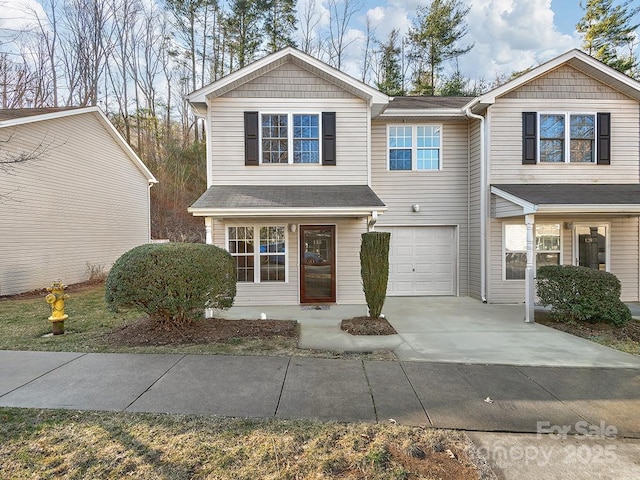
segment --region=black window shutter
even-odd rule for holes
[[[258,112],[244,112],[245,149],[245,165],[259,165],[259,152],[258,117]]]
[[[606,165],[610,165],[611,158],[610,157],[611,142],[610,137],[610,113],[597,113],[597,140],[598,144],[597,149],[597,164]]]
[[[536,112],[523,112],[522,115],[523,123],[522,121],[523,135],[523,151],[522,164],[537,164],[537,116]]]
[[[336,112],[322,112],[322,165],[337,165],[336,156]]]

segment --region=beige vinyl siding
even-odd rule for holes
[[[491,180],[492,184],[525,183],[623,183],[636,182],[640,180],[638,129],[640,118],[637,102],[569,67],[555,71],[522,87],[516,91],[498,100],[490,109],[491,147]],[[522,115],[524,111],[561,113],[565,112],[586,113],[607,112],[611,113],[611,165],[581,164],[552,164],[522,165]]]
[[[353,98],[353,94],[293,63],[288,62],[245,83],[221,96],[229,98],[298,98],[315,99],[319,98],[344,99]]]
[[[368,143],[370,114],[367,102],[292,64],[289,63],[211,101],[209,111],[210,140],[208,146],[211,155],[210,182],[214,185],[222,184],[229,185],[254,184],[297,185],[301,184],[336,185],[367,184],[369,151]],[[309,113],[336,112],[336,144],[337,166],[324,166],[320,164],[267,164],[255,166],[244,166],[244,111],[257,111],[263,113]],[[293,72],[299,74],[289,76]]]
[[[107,272],[115,260],[127,250],[149,241],[149,189],[147,179],[106,129],[95,113],[87,113],[0,129],[0,141],[11,140],[1,147],[10,154],[25,152],[42,152],[38,158],[16,166],[10,175],[0,174],[0,193],[8,196],[0,201],[0,296],[48,286],[57,278],[67,285],[87,280],[87,263],[103,266]]]
[[[502,198],[492,195],[491,202],[491,216],[499,218],[512,217],[521,216],[523,211],[522,207],[506,200]]]
[[[336,304],[363,304],[365,301],[361,283],[359,255],[361,236],[366,230],[366,219],[344,218],[257,218],[213,220],[213,243],[227,250],[225,230],[227,226],[254,225],[296,225],[296,231],[292,233],[287,227],[288,253],[287,251],[287,282],[271,282],[260,283],[238,282],[236,299],[234,305],[238,306],[255,305],[299,305],[299,225],[336,225]]]
[[[573,265],[574,261],[573,256],[573,229],[567,227],[574,223],[599,225],[600,224],[609,224],[609,271],[618,277],[622,285],[622,293],[621,297],[623,301],[638,301],[640,261],[638,252],[639,230],[638,218],[617,217],[613,218],[599,217],[581,217],[535,216],[536,223],[557,223],[561,224],[562,258],[562,265]],[[503,223],[524,223],[524,219],[520,218],[507,220],[491,219],[492,238],[490,284],[490,303],[519,303],[524,302],[524,280],[503,280]]]
[[[372,188],[389,209],[378,220],[379,225],[387,227],[398,226],[426,226],[433,225],[458,227],[459,244],[459,267],[458,278],[460,295],[468,295],[468,237],[469,180],[468,122],[437,123],[442,125],[442,134],[441,171],[389,171],[387,163],[387,123],[375,122],[372,126]],[[420,212],[413,212],[412,204],[420,204]]]
[[[481,128],[481,123],[478,121],[472,121],[469,130],[469,213],[468,270],[469,296],[480,299],[482,294],[481,289],[481,227],[480,223],[482,214],[480,209],[481,183],[481,168],[480,164],[481,160],[481,146],[480,137],[482,133]]]

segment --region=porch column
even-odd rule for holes
[[[529,214],[525,215],[526,231],[526,257],[525,280],[525,323],[534,323],[534,301],[535,297],[534,284],[535,280],[534,269],[534,214]]]
[[[211,217],[205,217],[205,243],[208,244],[212,244],[212,224],[213,222]]]

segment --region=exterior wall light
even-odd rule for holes
[[[412,207],[413,212],[419,212],[420,210],[420,205],[418,204],[413,204]]]

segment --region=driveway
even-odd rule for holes
[[[388,297],[382,311],[399,334],[385,337],[355,337],[341,331],[339,326],[342,319],[365,315],[367,311],[365,305],[297,306],[273,306],[235,307],[219,315],[226,318],[259,318],[262,312],[269,318],[298,320],[301,324],[300,347],[325,350],[352,351],[369,351],[377,349],[393,350],[400,360],[476,364],[537,366],[640,368],[640,357],[627,354],[539,324],[524,323],[524,306],[485,304],[469,297]]]

